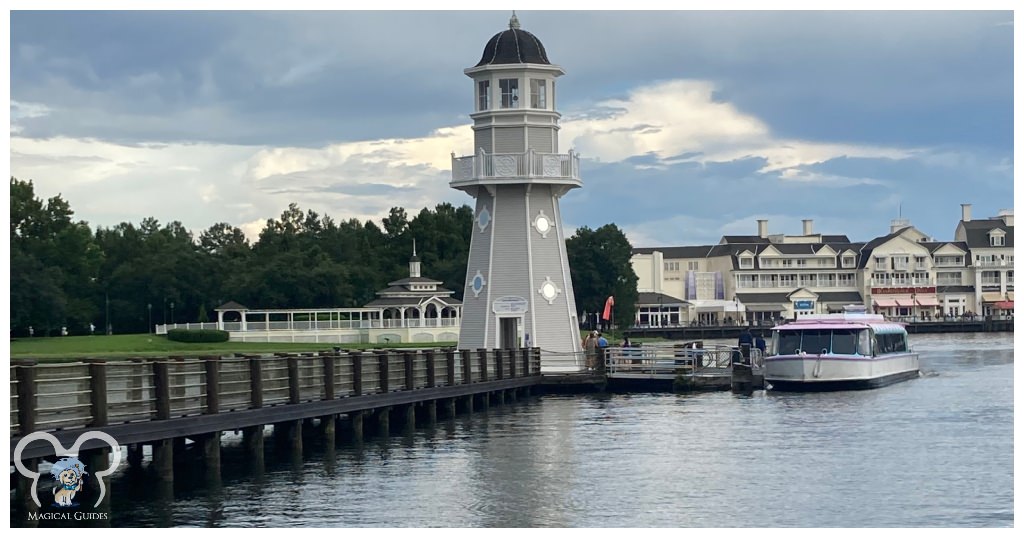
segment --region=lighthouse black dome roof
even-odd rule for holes
[[[530,32],[520,29],[518,20],[513,13],[508,29],[494,35],[486,45],[481,58],[476,67],[487,65],[524,63],[545,64],[550,64],[544,47],[540,40]]]

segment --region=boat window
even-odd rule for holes
[[[801,350],[809,354],[817,354],[821,353],[823,349],[827,351],[830,348],[831,330],[807,330],[803,332],[802,346]]]
[[[800,348],[801,334],[799,331],[777,331],[777,340],[778,342],[776,347],[778,355],[792,355],[797,353]]]
[[[866,329],[859,331],[859,350],[860,354],[869,356],[872,355],[871,346],[870,331]]]
[[[876,334],[876,346],[877,354],[881,354],[903,352],[907,351],[906,333],[891,333],[889,334]]]
[[[857,354],[857,334],[859,331],[852,329],[837,329],[832,331],[832,338],[831,353],[836,354]]]

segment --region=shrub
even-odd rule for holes
[[[168,340],[189,343],[210,343],[225,342],[229,340],[229,333],[226,331],[210,329],[199,329],[195,330],[181,329],[170,329],[167,333]]]

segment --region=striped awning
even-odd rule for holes
[[[1001,301],[994,304],[995,308],[1005,310],[1013,310],[1014,306],[1014,301]]]
[[[982,301],[985,302],[992,302],[992,303],[1001,301],[1005,300],[1003,295],[997,292],[990,292],[986,293],[982,293]]]
[[[875,299],[873,304],[877,307],[881,307],[884,308],[893,307],[897,306],[897,302],[895,300],[887,299]]]
[[[922,306],[931,307],[941,306],[936,297],[932,296],[918,296],[916,299],[918,305]]]
[[[896,299],[895,301],[899,307],[913,307],[915,302],[911,299]]]

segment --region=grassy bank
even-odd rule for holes
[[[166,337],[149,334],[111,335],[54,337],[46,338],[27,338],[12,340],[10,344],[10,355],[12,359],[34,359],[52,361],[69,361],[82,358],[97,358],[124,359],[134,357],[149,357],[173,355],[188,356],[215,354],[315,351],[329,349],[336,346],[348,349],[423,347],[428,344],[345,344],[323,343],[262,343],[240,342],[205,343],[186,343],[170,341]],[[441,347],[454,346],[454,342],[431,343],[429,347]]]

